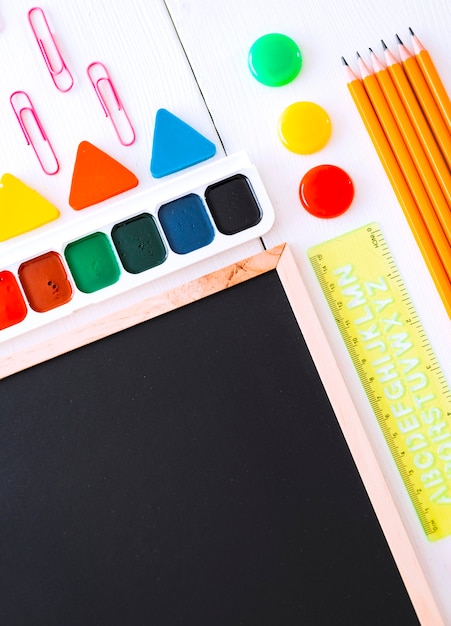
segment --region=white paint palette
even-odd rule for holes
[[[115,202],[90,214],[80,214],[79,219],[68,226],[54,226],[46,233],[36,236],[36,232],[2,243],[2,266],[0,270],[0,342],[48,323],[85,306],[99,302],[260,236],[270,229],[274,220],[274,211],[257,171],[243,152],[213,162],[156,187]]]

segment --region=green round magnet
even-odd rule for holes
[[[294,80],[300,71],[302,64],[302,57],[300,49],[294,40],[283,34],[275,33],[271,33],[261,37],[255,41],[250,49],[248,57],[248,62],[249,68],[252,74],[258,81],[267,86],[282,86]]]

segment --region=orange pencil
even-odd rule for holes
[[[373,107],[361,80],[359,80],[343,58],[342,60],[345,71],[348,88],[358,111],[402,209],[420,250],[427,265],[432,278],[448,313],[451,317],[451,285],[449,273],[445,268],[444,264],[437,251],[416,201],[407,183],[405,178]]]
[[[413,50],[417,61],[426,80],[437,105],[441,112],[450,132],[451,132],[451,101],[434,64],[428,52],[416,36],[412,29],[409,28],[411,34]]]
[[[451,204],[451,173],[445,161],[424,114],[402,66],[396,59],[392,53],[382,41],[386,64],[389,73],[403,102],[405,108],[421,142],[424,150],[435,173],[437,179],[448,203]]]
[[[425,79],[415,56],[411,55],[406,47],[397,34],[399,54],[401,61],[415,93],[437,141],[442,151],[447,164],[451,169],[451,134],[431,91],[428,84]]]
[[[403,102],[388,71],[382,64],[374,52],[370,49],[372,63],[375,75],[401,134],[417,170],[419,177],[423,184],[447,238],[449,244],[451,240],[451,214],[449,206],[432,169],[431,165],[404,106]]]
[[[427,228],[450,279],[451,277],[451,248],[432,204],[412,159],[410,153],[375,75],[371,73],[359,55],[358,63],[365,88],[378,118],[390,144],[408,185],[420,210]]]

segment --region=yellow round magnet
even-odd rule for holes
[[[332,128],[330,119],[327,113],[322,107],[315,103],[306,101],[293,103],[284,110],[279,118],[278,127],[278,131],[279,137],[283,145],[289,150],[298,154],[310,154],[318,151],[326,145],[331,135]]]

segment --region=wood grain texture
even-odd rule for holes
[[[343,432],[381,525],[421,623],[427,625],[445,625],[444,615],[429,580],[424,565],[420,562],[417,552],[406,531],[402,513],[399,509],[388,484],[385,471],[380,465],[353,399],[343,377],[328,340],[324,332],[308,294],[305,284],[300,278],[291,250],[287,246],[279,262],[277,270],[303,334],[333,407],[338,421]]]
[[[42,195],[58,208],[62,216],[54,223],[28,234],[31,240],[46,238],[42,243],[43,252],[52,249],[52,229],[88,221],[86,228],[90,233],[89,219],[93,215],[102,215],[107,224],[110,201],[76,213],[69,205],[68,201],[77,148],[81,141],[89,141],[130,169],[139,178],[139,186],[125,197],[169,183],[177,174],[161,182],[150,175],[150,165],[155,115],[159,108],[164,107],[183,119],[215,144],[218,152],[213,160],[221,159],[224,153],[213,123],[163,0],[153,0],[150,4],[142,0],[109,2],[85,0],[64,7],[56,0],[51,0],[43,7],[51,28],[74,78],[74,86],[67,94],[60,93],[53,84],[28,23],[27,16],[30,5],[24,0],[19,0],[13,4],[0,6],[0,49],[5,69],[0,86],[0,114],[3,120],[0,150],[0,171],[11,173]],[[22,352],[37,341],[46,341],[65,332],[75,332],[79,324],[127,306],[143,298],[159,294],[262,250],[264,245],[257,239],[248,243],[165,277],[153,281],[110,302],[70,316],[62,323],[54,323],[50,313],[48,326],[40,332],[20,337],[10,343],[2,334],[0,338],[0,361],[11,350]],[[60,163],[60,172],[55,176],[46,176],[42,171],[32,150],[27,144],[8,101],[11,93],[20,87],[29,93],[47,132]],[[105,116],[87,75],[87,66],[94,61],[101,61],[107,68],[136,132],[136,141],[132,146],[122,147],[117,139],[110,121]],[[15,256],[16,240],[0,243],[0,269],[4,269]]]
[[[163,294],[145,299],[137,304],[97,319],[92,323],[86,324],[43,343],[30,344],[26,350],[12,353],[3,358],[0,364],[0,379],[115,333],[249,280],[261,274],[276,269],[317,368],[387,539],[422,623],[440,626],[442,621],[424,572],[405,530],[403,522],[365,431],[354,403],[343,378],[290,250],[284,243],[275,247],[170,290]]]
[[[226,151],[232,151],[239,145],[245,148],[259,169],[277,212],[276,224],[264,239],[267,247],[286,240],[301,271],[311,299],[331,344],[335,358],[345,379],[402,517],[408,533],[446,622],[451,622],[450,571],[451,543],[448,539],[441,542],[440,549],[429,545],[417,523],[416,515],[405,492],[348,354],[315,276],[307,261],[307,248],[376,220],[381,227],[446,377],[451,381],[450,341],[451,323],[390,185],[348,92],[342,71],[341,55],[354,67],[356,50],[367,60],[369,46],[379,53],[382,39],[396,53],[396,32],[408,45],[410,25],[428,49],[447,88],[451,92],[451,78],[448,68],[449,30],[451,26],[449,3],[444,0],[424,3],[419,0],[382,1],[371,4],[348,0],[338,3],[285,0],[256,4],[250,0],[233,0],[215,5],[194,0],[167,0],[168,7]],[[302,211],[297,190],[302,177],[310,168],[322,163],[332,163],[346,170],[353,180],[356,194],[349,211],[334,220],[319,220]],[[249,48],[257,38],[269,32],[281,32],[291,37],[298,43],[303,55],[303,67],[294,82],[279,88],[268,88],[254,80],[246,66]],[[325,108],[332,121],[332,138],[322,151],[309,155],[297,155],[285,150],[277,136],[277,120],[286,106],[301,100],[313,101]],[[435,623],[425,616],[424,623]]]
[[[267,248],[286,240],[297,265],[301,270],[309,303],[299,323],[307,325],[318,317],[327,337],[310,348],[321,364],[321,350],[331,351],[331,369],[321,370],[330,387],[338,371],[344,379],[357,412],[347,406],[346,395],[335,403],[338,417],[374,502],[380,493],[377,511],[424,624],[440,624],[436,606],[451,624],[451,598],[449,594],[451,541],[432,547],[417,529],[416,520],[380,438],[371,411],[307,259],[306,248],[371,221],[379,221],[447,377],[451,379],[449,341],[451,325],[383,171],[351,101],[341,74],[340,55],[352,62],[357,49],[364,54],[369,46],[378,47],[381,37],[391,47],[396,31],[404,38],[411,25],[429,50],[447,89],[451,90],[448,56],[451,17],[448,1],[384,0],[371,4],[348,0],[265,1],[239,0],[217,3],[200,0],[116,0],[82,0],[64,7],[56,0],[47,0],[45,8],[76,81],[70,94],[58,94],[48,77],[25,18],[30,5],[22,0],[0,6],[0,49],[4,66],[0,88],[2,119],[1,170],[14,173],[60,208],[64,225],[74,217],[67,201],[76,147],[81,140],[92,141],[136,173],[145,187],[156,184],[148,174],[154,114],[161,105],[180,115],[218,145],[218,159],[225,151],[246,150],[262,176],[276,210],[276,225],[265,239]],[[275,258],[265,252],[256,265],[236,261],[261,251],[262,243],[257,241],[220,256],[89,310],[16,341],[0,343],[0,378],[88,342],[149,316],[158,315],[189,302],[243,275],[260,271],[260,263],[271,268]],[[302,174],[321,162],[333,163],[347,170],[356,185],[356,196],[350,210],[337,220],[317,220],[301,210],[297,190]],[[249,47],[259,35],[277,31],[286,33],[298,41],[305,59],[301,73],[293,83],[280,89],[269,89],[253,80],[246,66]],[[323,106],[332,118],[333,138],[321,153],[300,156],[287,152],[277,139],[276,124],[282,110],[296,100],[311,100]],[[63,167],[57,177],[48,178],[37,168],[33,152],[27,147],[8,104],[9,94],[19,87],[31,93]],[[107,64],[137,132],[137,143],[126,150],[118,144],[86,78],[86,66],[96,59]],[[225,265],[224,273],[206,278]],[[283,262],[278,269],[281,277],[285,271]]]
[[[424,571],[406,532],[402,519],[361,421],[357,410],[321,325],[290,250],[285,243],[170,290],[160,295],[145,299],[138,303],[83,325],[78,328],[34,345],[30,343],[27,349],[7,355],[0,362],[0,379],[130,327],[244,282],[271,270],[276,270],[300,327],[362,478],[414,605],[422,623],[438,626],[443,623]]]
[[[111,313],[86,320],[79,326],[58,334],[52,333],[47,340],[34,342],[32,333],[25,349],[17,350],[12,347],[10,352],[4,352],[0,365],[0,379],[44,361],[55,357],[149,319],[153,318],[250,279],[276,267],[284,248],[283,244],[270,250],[263,252],[173,288],[161,294],[149,297]],[[93,305],[94,310],[99,310]]]
[[[434,0],[433,4],[409,0],[393,3],[388,0],[370,4],[347,0],[337,3],[324,0],[317,2],[296,2],[292,0],[259,3],[257,11],[253,0],[232,0],[226,3],[210,3],[197,0],[167,0],[168,7],[226,151],[231,152],[243,146],[259,170],[277,210],[276,224],[264,239],[267,248],[282,240],[288,242],[300,267],[305,261],[305,252],[310,246],[377,219],[388,236],[397,261],[439,352],[442,348],[441,337],[450,335],[451,325],[420,252],[347,89],[342,70],[341,55],[354,67],[356,50],[368,61],[368,47],[381,51],[381,38],[396,52],[395,32],[409,42],[409,25],[418,32],[427,46],[448,89],[451,85],[447,64],[451,18],[448,3],[444,0]],[[355,198],[349,210],[337,219],[318,220],[303,210],[297,193],[302,177],[309,169],[323,163],[335,164],[347,171],[355,185]],[[297,41],[303,55],[303,64],[300,74],[292,83],[279,88],[270,88],[258,83],[251,75],[246,63],[249,50],[256,38],[270,32],[282,32]],[[303,100],[316,102],[329,113],[332,125],[332,136],[326,148],[309,156],[293,154],[283,147],[277,136],[278,117],[289,104]],[[305,277],[309,291],[322,317],[324,305],[313,274],[307,270]]]

